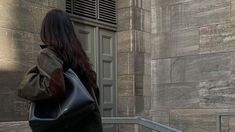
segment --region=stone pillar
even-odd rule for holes
[[[117,0],[117,15],[118,21],[117,44],[117,56],[118,60],[117,64],[118,74],[118,85],[117,89],[118,93],[118,116],[141,116],[148,117],[149,113],[151,97],[150,99],[151,92],[150,89],[151,88],[150,84],[151,76],[150,69],[151,71],[150,59],[151,55],[150,44],[150,23],[151,19],[150,8],[150,0]],[[132,126],[122,126],[119,131],[134,131],[138,127]]]

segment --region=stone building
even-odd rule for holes
[[[115,0],[116,4],[116,8],[117,24],[113,23],[111,24],[100,19],[93,21],[84,17],[73,17],[75,27],[81,36],[88,33],[91,38],[97,38],[90,41],[81,40],[86,48],[86,43],[91,44],[88,54],[98,73],[102,99],[102,116],[141,116],[166,125],[171,127],[180,129],[186,132],[215,132],[215,116],[216,112],[231,112],[235,110],[235,7],[235,0]],[[27,119],[27,105],[26,101],[17,97],[17,89],[20,81],[25,71],[34,64],[37,54],[40,49],[38,45],[41,43],[39,36],[41,22],[47,11],[54,8],[59,8],[65,10],[71,9],[67,7],[66,0],[0,0],[0,87],[0,131],[28,131],[27,125],[22,125],[20,121]],[[234,118],[227,117],[222,120],[223,131],[235,131]],[[119,126],[119,131],[124,132],[139,131],[136,126],[128,125]],[[18,129],[6,124],[10,121],[18,122],[22,129]],[[85,28],[81,29],[85,24]],[[104,0],[99,1],[109,2]]]

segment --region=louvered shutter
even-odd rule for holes
[[[74,0],[74,5],[73,14],[86,17],[92,18],[96,18],[96,1],[94,0]]]
[[[98,18],[99,20],[114,24],[116,24],[116,1],[114,0],[99,0],[99,7],[98,5],[99,13]]]
[[[114,0],[66,0],[66,12],[71,14],[89,18],[104,22],[110,23],[112,24],[116,24],[116,1]]]
[[[72,13],[72,0],[66,0],[66,12],[68,13]]]

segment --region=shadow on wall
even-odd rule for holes
[[[48,10],[47,4],[44,0],[42,1],[38,1],[22,0],[24,1],[17,0],[12,1],[1,1],[0,4],[0,87],[0,121],[9,121],[26,120],[27,116],[27,104],[25,100],[21,99],[17,96],[17,90],[21,80],[25,72],[29,67],[33,65],[37,54],[40,49],[39,46],[40,43],[39,34],[41,22],[45,14]]]

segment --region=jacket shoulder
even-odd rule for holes
[[[41,60],[46,60],[50,61],[51,60],[59,62],[60,64],[64,64],[63,63],[62,59],[59,58],[56,52],[51,49],[47,48],[42,49],[40,52],[39,50],[38,59]]]

